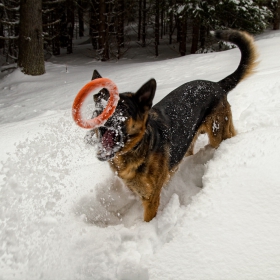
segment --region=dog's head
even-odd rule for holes
[[[99,160],[103,161],[112,159],[118,152],[125,153],[138,144],[145,132],[148,113],[151,108],[156,89],[156,81],[152,78],[140,88],[136,93],[126,92],[120,94],[120,98],[114,114],[106,121],[105,125],[94,130],[97,136],[98,142],[98,151],[97,156]],[[93,113],[93,117],[95,117],[103,111],[109,98],[109,93],[107,89],[104,88],[94,95],[94,100],[96,109]],[[96,74],[93,79],[101,77],[99,73],[95,71]]]

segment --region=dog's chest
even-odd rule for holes
[[[115,157],[110,163],[111,168],[115,172],[118,177],[122,179],[126,186],[134,193],[142,198],[144,198],[148,199],[152,192],[152,189],[151,184],[148,183],[146,179],[144,174],[140,171],[144,163],[144,159],[139,159],[136,161],[131,161],[127,162],[126,157]]]
[[[115,173],[117,175],[122,179],[126,181],[129,180],[133,180],[139,170],[139,167],[143,164],[144,160],[144,158],[133,156],[134,157],[129,157],[120,155],[116,155],[110,162],[110,165],[112,169]]]

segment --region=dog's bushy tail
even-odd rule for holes
[[[232,30],[218,30],[211,33],[217,38],[217,39],[230,42],[236,44],[239,48],[241,52],[241,58],[240,63],[237,69],[231,74],[225,78],[218,82],[223,89],[227,92],[231,90],[242,80],[246,78],[251,75],[254,71],[258,63],[257,61],[258,55],[254,41],[253,37],[246,32],[242,31]]]

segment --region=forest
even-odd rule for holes
[[[0,0],[0,61],[3,72],[12,67],[20,67],[23,73],[30,75],[41,75],[45,73],[44,61],[50,56],[60,55],[61,49],[66,49],[70,55],[73,51],[73,39],[84,38],[86,43],[90,44],[95,54],[95,59],[105,62],[113,59],[117,60],[122,58],[134,42],[139,48],[153,47],[153,55],[156,57],[160,55],[159,44],[176,44],[177,56],[212,51],[213,42],[209,34],[210,30],[231,28],[248,31],[252,34],[258,34],[263,32],[268,28],[275,30],[279,29],[280,15],[280,0],[146,0]],[[220,49],[233,47],[232,46],[219,44]]]

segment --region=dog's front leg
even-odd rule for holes
[[[147,222],[151,221],[155,216],[156,216],[159,205],[160,199],[160,192],[156,192],[148,199],[142,198],[142,203],[144,210],[144,221]]]

